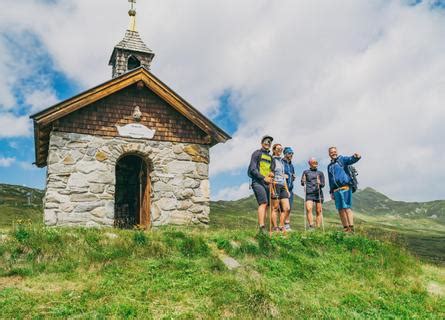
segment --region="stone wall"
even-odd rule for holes
[[[209,220],[209,183],[208,176],[209,146],[117,137],[111,138],[71,133],[51,132],[48,160],[47,187],[44,202],[44,219],[46,225],[71,226],[75,225],[92,226],[114,226],[115,167],[119,158],[126,154],[137,154],[147,161],[152,169],[150,175],[152,184],[151,207],[152,226],[168,224],[207,224]]]

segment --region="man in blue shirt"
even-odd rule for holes
[[[352,206],[352,202],[351,177],[346,173],[347,166],[354,164],[362,158],[357,152],[351,157],[338,155],[336,146],[329,148],[329,155],[331,159],[331,162],[328,166],[328,174],[331,198],[335,200],[335,204],[340,216],[341,221],[345,232],[353,232],[354,228]]]
[[[292,163],[293,153],[294,155],[293,149],[290,147],[285,147],[283,152],[284,154],[283,160],[284,166],[284,171],[286,175],[286,179],[288,190],[290,194],[289,200],[290,208],[285,218],[285,227],[286,231],[290,231],[291,230],[290,223],[290,213],[292,209],[294,193],[293,192],[293,184],[296,176],[295,175],[295,171],[294,167]]]

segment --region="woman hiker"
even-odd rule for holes
[[[282,144],[274,144],[272,148],[273,156],[273,166],[274,182],[272,186],[272,223],[274,227],[273,230],[285,232],[285,219],[288,218],[289,213],[290,209],[289,201],[290,193],[287,185],[284,164],[283,160],[281,156],[283,149]],[[278,211],[280,211],[279,222],[279,226],[278,228],[276,220],[278,215]]]
[[[306,218],[309,226],[309,230],[313,230],[316,225],[317,228],[322,225],[322,204],[324,200],[322,188],[325,186],[325,178],[323,172],[318,170],[318,162],[315,158],[311,158],[308,162],[310,168],[304,171],[302,175],[301,181],[301,185],[305,187],[305,196]],[[314,202],[316,205],[316,222],[314,227],[312,211]]]

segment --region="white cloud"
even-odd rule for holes
[[[23,161],[19,161],[18,163],[20,167],[24,170],[29,171],[33,170],[33,171],[35,170],[36,171],[40,169],[35,166],[30,162]]]
[[[45,90],[37,90],[31,93],[26,95],[25,100],[26,104],[31,106],[30,114],[36,113],[55,104],[58,100],[55,94],[52,90],[47,89]]]
[[[12,165],[15,161],[15,158],[13,157],[0,157],[0,167],[8,167]]]
[[[445,189],[441,188],[445,173],[441,165],[445,160],[444,136],[445,100],[445,12],[429,8],[430,0],[416,6],[407,6],[405,1],[358,1],[354,0],[328,1],[315,0],[309,1],[224,0],[216,1],[192,0],[153,0],[138,3],[138,27],[143,39],[157,53],[151,70],[198,108],[209,115],[216,109],[218,96],[227,89],[235,90],[239,115],[241,122],[233,140],[212,150],[211,174],[238,171],[247,165],[251,153],[259,144],[259,137],[265,133],[273,134],[279,142],[295,148],[295,161],[300,162],[310,157],[327,158],[327,146],[337,145],[342,153],[362,152],[364,158],[359,165],[361,186],[371,185],[395,198],[422,199],[445,198]],[[24,0],[15,2],[0,10],[0,27],[3,34],[11,31],[11,26],[18,32],[31,31],[38,35],[59,69],[86,88],[109,78],[112,70],[106,65],[112,48],[122,37],[127,24],[127,2],[72,0],[50,4],[39,1]],[[0,104],[11,105],[10,82],[0,83]],[[0,60],[0,73],[15,76],[18,72],[8,67],[13,59]],[[0,54],[8,49],[0,47]]]
[[[7,138],[21,136],[31,136],[31,122],[28,116],[17,116],[11,113],[0,113],[0,138]]]
[[[249,196],[252,192],[249,189],[249,184],[247,183],[240,184],[242,185],[231,187],[223,188],[218,191],[214,197],[212,195],[212,200],[235,200]]]

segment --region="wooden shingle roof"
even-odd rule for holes
[[[49,140],[53,122],[61,118],[108,96],[125,88],[141,81],[154,93],[207,134],[211,145],[227,141],[232,138],[230,136],[186,101],[144,67],[139,67],[86,91],[30,116],[34,123],[36,161],[35,162],[38,167],[45,167],[48,154]]]

